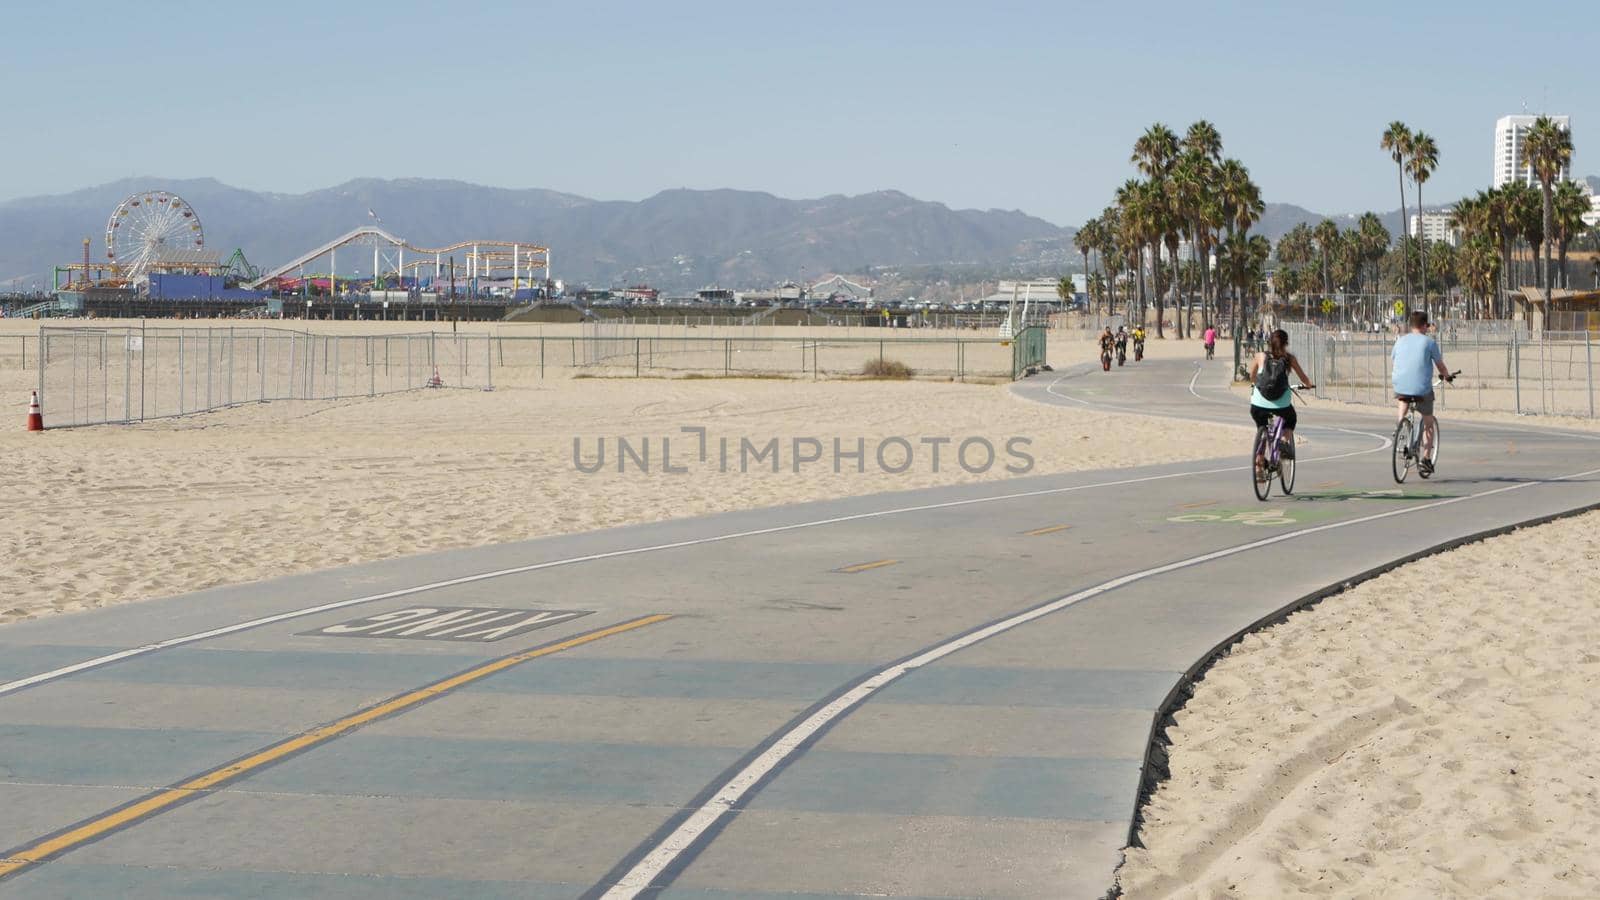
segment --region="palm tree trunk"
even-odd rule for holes
[[[1405,247],[1405,237],[1409,228],[1408,216],[1406,210],[1404,186],[1404,168],[1403,159],[1397,162],[1398,179],[1400,191],[1402,219],[1400,226],[1401,236],[1400,240],[1403,288],[1403,293],[1407,314],[1410,312],[1410,299],[1409,268],[1407,260],[1407,255],[1404,251]]]
[[[1550,248],[1553,228],[1552,203],[1551,185],[1545,182],[1542,186],[1543,202],[1543,231],[1542,235],[1543,255],[1543,279],[1545,291],[1545,318],[1547,322],[1551,307],[1552,293],[1550,278],[1550,263],[1551,259]]]
[[[1423,226],[1424,208],[1422,201],[1422,181],[1417,181],[1418,211],[1419,221],[1417,238],[1419,253],[1419,268],[1422,308],[1427,309],[1428,305],[1428,273],[1426,265],[1426,251],[1425,230]]]

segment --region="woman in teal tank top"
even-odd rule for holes
[[[1250,414],[1258,428],[1266,428],[1274,414],[1283,417],[1284,425],[1282,454],[1289,459],[1294,459],[1294,429],[1297,423],[1297,415],[1292,403],[1293,394],[1288,385],[1287,376],[1291,370],[1308,389],[1315,387],[1300,365],[1296,357],[1287,351],[1288,333],[1279,328],[1270,334],[1266,351],[1256,354],[1249,371],[1249,376],[1254,384],[1252,389]],[[1255,461],[1259,479],[1265,459],[1259,454]],[[1263,393],[1263,386],[1277,397],[1269,397]],[[1265,371],[1269,378],[1261,377]]]

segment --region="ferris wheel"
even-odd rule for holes
[[[108,261],[121,277],[131,281],[142,281],[154,266],[162,261],[175,259],[178,251],[194,251],[204,247],[204,237],[200,220],[191,206],[179,196],[165,191],[154,191],[130,195],[118,204],[108,220],[106,230],[106,255]]]

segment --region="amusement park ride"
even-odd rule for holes
[[[194,209],[178,195],[164,191],[151,191],[131,195],[122,200],[111,213],[105,228],[104,257],[97,261],[92,259],[90,239],[84,238],[82,261],[56,267],[56,288],[82,289],[90,286],[116,288],[138,287],[148,282],[149,275],[157,273],[217,274],[226,266],[214,255],[206,251],[203,227]],[[66,283],[62,282],[62,274],[68,275]]]
[[[413,282],[421,282],[424,272],[431,269],[432,283],[438,285],[459,275],[463,284],[473,286],[508,281],[511,292],[536,288],[550,278],[550,248],[529,243],[497,240],[470,240],[434,248],[416,246],[376,225],[359,227],[262,274],[243,286],[250,289],[268,288],[289,279],[292,273],[300,273],[296,281],[304,279],[306,266],[325,256],[329,258],[329,272],[336,272],[337,250],[347,246],[370,246],[372,251],[372,271],[374,284],[390,277],[404,285],[408,270]],[[457,272],[455,255],[462,251],[461,268]],[[406,258],[407,250],[416,255],[408,262]]]
[[[430,277],[435,286],[460,278],[462,288],[476,294],[481,286],[507,290],[514,297],[523,291],[536,291],[550,281],[550,249],[528,242],[470,239],[439,247],[420,247],[375,225],[360,226],[271,270],[261,271],[247,261],[239,249],[225,262],[206,248],[203,228],[194,207],[173,192],[156,190],[129,195],[114,208],[106,224],[103,257],[94,260],[90,239],[84,238],[82,261],[56,267],[56,290],[103,288],[143,291],[154,274],[218,275],[247,290],[276,289],[305,284],[307,266],[327,256],[330,287],[337,274],[337,250],[349,246],[372,247],[372,282],[375,288],[391,277],[396,286],[415,285]]]

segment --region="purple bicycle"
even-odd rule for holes
[[[1291,495],[1295,484],[1296,468],[1295,458],[1282,455],[1284,421],[1281,415],[1273,414],[1267,427],[1258,429],[1252,448],[1251,459],[1252,482],[1256,497],[1261,501],[1266,501],[1270,496],[1272,481],[1276,476],[1284,495]],[[1290,386],[1297,397],[1303,385]],[[1257,458],[1264,459],[1264,464],[1257,467],[1256,462]]]

